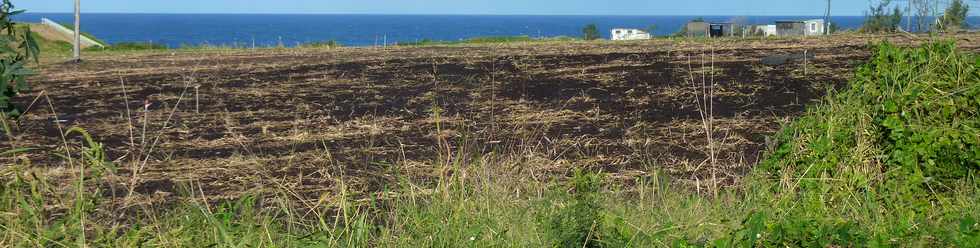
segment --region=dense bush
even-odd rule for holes
[[[882,136],[881,145],[888,157],[886,163],[891,166],[899,166],[928,177],[949,180],[962,178],[980,169],[980,90],[980,73],[977,69],[980,64],[980,57],[956,52],[955,44],[950,43],[928,45],[918,49],[905,50],[886,45],[880,47],[873,61],[858,70],[859,83],[853,90],[865,92],[860,99],[865,106],[876,106],[875,110],[870,113],[876,125],[881,128]],[[859,82],[863,79],[875,80]]]
[[[746,223],[758,222],[763,224],[747,224],[732,236],[735,241],[756,244],[824,247],[843,244],[859,244],[865,246],[896,245],[900,237],[929,246],[931,240],[923,237],[940,237],[948,244],[976,245],[980,241],[977,237],[975,215],[956,212],[970,210],[952,206],[951,201],[962,201],[979,188],[976,180],[980,167],[980,57],[957,51],[954,42],[925,44],[917,48],[902,48],[885,43],[877,46],[870,61],[858,68],[848,88],[829,95],[825,102],[810,108],[806,114],[785,128],[778,136],[776,150],[756,169],[769,177],[780,177],[784,184],[764,186],[763,191],[789,195],[785,201],[762,207],[762,213],[746,217]],[[764,239],[744,238],[753,228],[758,229]],[[868,221],[889,222],[872,228],[865,225]],[[872,218],[855,223],[853,217]],[[949,223],[965,223],[959,229]],[[843,207],[858,210],[834,211]]]
[[[977,83],[980,79],[980,57],[957,52],[954,43],[938,43],[912,49],[899,48],[888,44],[879,45],[871,61],[858,69],[849,89],[828,99],[831,104],[811,109],[811,113],[784,131],[781,138],[784,142],[764,165],[776,171],[787,165],[812,167],[801,173],[809,176],[846,171],[842,166],[863,166],[869,164],[884,164],[883,170],[900,168],[911,175],[921,176],[923,180],[941,179],[946,180],[960,179],[980,169],[980,90]]]

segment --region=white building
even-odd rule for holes
[[[777,30],[777,26],[775,25],[756,25],[752,31],[757,35],[761,33],[762,35],[767,37],[770,36],[776,36],[778,35]]]
[[[637,29],[630,29],[619,28],[615,29],[612,29],[611,34],[611,40],[642,40],[651,39],[652,35],[645,31]]]
[[[777,35],[783,37],[808,36],[820,36],[824,35],[825,26],[824,28],[825,21],[821,19],[811,19],[813,20],[797,21],[776,21],[777,31]]]
[[[814,19],[810,20],[804,21],[805,25],[805,30],[804,35],[807,36],[818,36],[823,35],[825,34],[824,29],[825,31],[825,23],[823,19]]]

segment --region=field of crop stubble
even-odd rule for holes
[[[40,66],[41,75],[33,78],[33,91],[17,100],[29,111],[12,125],[13,136],[4,138],[5,147],[29,147],[38,149],[17,158],[41,169],[48,178],[73,178],[64,158],[63,130],[71,126],[83,127],[102,142],[109,158],[118,168],[103,185],[115,200],[106,202],[123,208],[173,203],[188,186],[210,201],[220,201],[287,188],[301,199],[316,201],[343,189],[361,197],[383,193],[404,177],[423,185],[462,171],[458,167],[477,161],[492,164],[493,174],[517,176],[530,181],[548,181],[568,175],[575,168],[598,169],[625,183],[655,171],[667,173],[675,182],[697,190],[736,184],[766,150],[768,137],[831,88],[845,85],[855,66],[870,57],[868,41],[887,40],[902,45],[919,44],[929,39],[900,36],[843,36],[817,39],[606,42],[523,43],[421,47],[163,51],[96,55],[81,64],[45,63]],[[778,66],[760,63],[767,56],[805,53],[815,55],[813,59],[789,61]],[[980,51],[980,38],[976,35],[954,36],[962,50]]]

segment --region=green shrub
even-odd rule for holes
[[[860,226],[856,222],[828,216],[821,214],[810,214],[804,213],[808,209],[799,209],[789,218],[771,218],[764,212],[756,212],[749,215],[743,223],[743,228],[736,231],[728,238],[715,241],[712,245],[716,247],[832,247],[845,244],[860,247],[867,246],[869,239],[867,229]]]
[[[596,40],[600,38],[601,37],[599,33],[599,31],[597,25],[593,24],[587,24],[583,29],[583,39],[586,40]]]
[[[829,246],[846,244],[893,245],[903,242],[919,242],[923,245],[935,245],[930,237],[942,237],[944,244],[968,243],[975,240],[955,233],[974,233],[970,228],[958,230],[949,226],[961,222],[962,214],[948,214],[977,207],[969,200],[979,188],[975,179],[980,168],[980,83],[980,57],[958,51],[952,41],[925,45],[915,48],[903,48],[885,43],[876,46],[869,63],[858,67],[847,89],[829,94],[825,102],[810,108],[806,114],[784,128],[777,137],[777,147],[755,170],[765,177],[780,178],[781,184],[765,184],[762,191],[784,196],[783,200],[758,207],[763,217],[747,217],[762,219],[764,244],[783,246]],[[731,240],[747,242],[739,233],[734,233]],[[853,223],[856,215],[866,219]]]
[[[925,45],[919,48],[901,48],[886,44],[879,44],[871,61],[858,69],[849,89],[829,98],[830,103],[810,110],[809,114],[785,129],[779,137],[781,145],[771,157],[762,163],[763,167],[776,172],[786,166],[809,166],[802,176],[813,176],[841,171],[841,166],[858,166],[870,163],[883,163],[886,170],[901,168],[911,175],[921,175],[923,180],[957,180],[976,172],[980,167],[980,93],[980,70],[980,57],[955,51],[955,44],[948,42]],[[881,160],[873,155],[857,153],[871,149],[880,150]]]
[[[549,217],[544,224],[544,230],[552,242],[552,247],[623,247],[629,245],[629,240],[624,233],[628,231],[626,225],[621,218],[607,218],[602,204],[603,198],[600,194],[603,178],[601,174],[576,171],[570,183],[570,192],[565,197],[564,204],[559,204],[557,209]]]
[[[855,90],[865,91],[861,101],[866,106],[877,107],[871,113],[875,124],[881,128],[883,149],[888,157],[887,164],[908,169],[910,173],[922,173],[924,177],[946,180],[962,179],[980,169],[980,100],[980,73],[977,69],[980,64],[980,57],[957,52],[953,42],[928,45],[917,49],[902,49],[882,44],[872,62],[858,70],[858,74],[877,80],[861,82]]]
[[[13,4],[8,0],[3,0],[0,4],[0,45],[0,65],[0,111],[5,115],[0,118],[20,116],[19,110],[8,101],[19,93],[28,89],[26,78],[34,73],[29,69],[24,65],[32,59],[37,62],[39,51],[39,47],[32,34],[29,27],[20,28],[12,21],[12,17],[24,12],[24,10],[16,10]]]

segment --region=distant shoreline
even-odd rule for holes
[[[594,24],[598,27],[600,38],[610,39],[610,29],[625,28],[645,30],[656,36],[668,36],[676,33],[689,21],[700,17],[711,22],[732,22],[750,25],[770,24],[780,20],[821,19],[821,16],[668,16],[657,15],[643,16],[619,15],[445,15],[331,14],[238,14],[230,13],[216,14],[194,13],[181,14],[159,13],[84,13],[82,17],[82,30],[110,44],[129,43],[160,44],[168,47],[225,45],[250,47],[291,46],[328,41],[333,41],[344,46],[384,46],[384,44],[415,43],[426,41],[444,41],[453,42],[480,37],[504,37],[525,36],[535,39],[550,37],[581,37],[583,26]],[[53,13],[29,12],[16,17],[14,21],[37,22],[43,17],[62,23],[72,23],[73,15],[69,13]],[[834,16],[830,19],[843,30],[859,28],[864,21],[864,16]],[[974,24],[980,20],[971,18]]]

